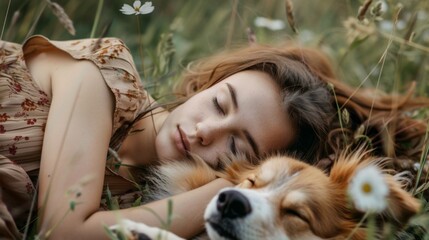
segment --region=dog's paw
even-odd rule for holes
[[[121,239],[132,240],[153,240],[157,239],[174,240],[181,240],[183,239],[174,234],[165,230],[155,227],[151,227],[146,225],[142,223],[138,223],[127,219],[123,219],[117,224],[108,228]]]

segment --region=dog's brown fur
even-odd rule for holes
[[[328,175],[315,167],[287,156],[275,156],[269,157],[258,165],[251,165],[242,158],[226,158],[222,160],[224,169],[216,172],[200,159],[196,158],[190,162],[174,162],[163,165],[159,168],[158,178],[163,179],[163,188],[172,195],[195,188],[211,181],[217,177],[223,177],[236,184],[241,188],[257,191],[274,188],[279,189],[271,193],[270,202],[278,211],[272,219],[277,228],[282,228],[290,239],[299,239],[305,236],[312,236],[322,239],[345,239],[353,232],[351,239],[357,240],[365,239],[366,229],[365,223],[358,227],[359,222],[365,214],[353,208],[347,196],[347,188],[356,171],[366,166],[373,164],[381,166],[385,160],[371,157],[369,153],[361,150],[351,154],[342,154],[337,160]],[[388,221],[398,227],[402,227],[413,216],[419,211],[420,207],[419,201],[401,188],[401,184],[390,174],[382,173],[389,189],[389,194],[387,198],[387,209],[378,215],[378,219],[382,222]],[[305,216],[304,221],[287,210],[299,211],[299,215]]]

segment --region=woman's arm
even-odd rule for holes
[[[168,230],[186,239],[188,239],[200,233],[204,228],[204,223],[203,216],[205,208],[214,195],[222,188],[233,186],[227,180],[219,178],[199,188],[180,194],[174,196],[170,198],[173,203],[172,224]],[[161,228],[163,227],[161,223],[157,217],[146,208],[149,208],[156,212],[165,222],[167,218],[167,199],[150,203],[140,207],[131,208],[115,211],[105,211],[92,214],[85,223],[85,228],[89,228],[93,229],[91,233],[94,238],[101,239],[106,236],[102,226],[105,225],[110,226],[118,223],[119,216],[133,221],[144,223],[149,226],[153,226]]]
[[[49,66],[52,101],[45,130],[39,178],[39,189],[40,229],[41,233],[49,234],[54,227],[53,235],[57,234],[64,237],[69,227],[79,232],[79,225],[98,209],[103,187],[105,158],[112,130],[113,98],[97,67],[89,61],[78,61],[59,51],[48,52],[46,56],[40,59],[45,65]],[[76,204],[75,209],[71,212],[72,204]]]
[[[108,238],[102,226],[116,224],[119,216],[138,222],[142,222],[152,226],[162,226],[157,218],[144,207],[150,207],[161,216],[167,216],[167,200],[158,201],[145,206],[115,211],[98,212],[103,185],[107,150],[112,130],[113,96],[103,79],[99,70],[94,64],[88,61],[78,61],[63,53],[55,52],[44,58],[45,63],[49,65],[52,90],[52,102],[45,133],[42,155],[39,185],[40,233],[42,237],[47,235],[55,239],[60,238],[99,239]],[[225,180],[219,179],[203,187],[173,197],[173,223],[171,231],[183,237],[190,237],[201,231],[203,227],[203,211],[209,200],[220,189],[231,184]]]

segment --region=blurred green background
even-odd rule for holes
[[[318,47],[330,57],[340,79],[356,87],[375,87],[390,94],[405,93],[411,82],[415,81],[417,85],[414,95],[429,96],[429,0],[373,0],[371,4],[361,20],[357,19],[359,8],[366,0],[152,0],[155,11],[146,15],[124,15],[119,10],[124,3],[132,5],[132,0],[104,0],[99,8],[100,0],[50,0],[59,4],[72,21],[77,33],[73,36],[68,32],[49,6],[47,0],[0,0],[0,15],[1,39],[21,43],[31,34],[41,34],[51,39],[66,40],[90,37],[94,27],[94,37],[109,36],[121,38],[131,50],[134,60],[147,89],[157,100],[170,99],[161,97],[168,95],[184,68],[192,61],[209,56],[222,50],[249,44],[248,28],[252,30],[258,43],[275,45],[290,41],[305,46]],[[284,24],[284,28],[272,29],[255,24],[258,17],[274,20]],[[293,31],[287,20],[286,6],[288,2],[293,5],[294,22],[298,32]],[[429,222],[427,214],[413,222],[427,227]],[[429,109],[423,114],[416,113],[415,117],[428,121]],[[95,29],[97,10],[102,10]],[[422,212],[428,212],[427,206]]]
[[[341,78],[354,86],[377,87],[387,92],[404,92],[410,81],[417,81],[417,95],[429,95],[429,59],[429,0],[397,0],[373,1],[366,13],[363,21],[357,21],[358,10],[364,1],[352,0],[292,0],[295,25],[299,31],[295,34],[287,23],[286,0],[154,0],[155,11],[146,15],[124,15],[119,10],[124,3],[132,5],[133,1],[127,0],[104,0],[94,37],[100,37],[107,25],[111,25],[105,35],[121,38],[132,51],[136,64],[147,87],[155,95],[163,94],[177,78],[178,75],[190,61],[205,57],[224,49],[231,48],[248,43],[247,28],[253,29],[257,42],[267,44],[276,44],[292,40],[302,45],[319,47],[330,56]],[[76,30],[75,37],[68,33],[44,0],[0,0],[0,24],[4,27],[2,39],[22,43],[30,34],[42,34],[52,39],[64,40],[90,37],[99,3],[97,0],[56,0],[71,19]],[[284,29],[274,30],[254,25],[257,17],[281,20],[284,24]],[[381,6],[381,14],[376,10],[377,5]],[[141,62],[144,58],[144,72]],[[9,2],[9,11],[6,17]],[[18,18],[13,17],[19,13]]]

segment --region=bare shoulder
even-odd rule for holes
[[[49,48],[26,56],[26,62],[31,75],[32,75],[33,79],[43,91],[47,93],[49,97],[52,97],[56,87],[60,87],[63,85],[67,85],[73,91],[73,87],[90,78],[93,84],[104,84],[103,78],[100,71],[95,64],[88,60],[78,60],[74,58],[67,53],[55,48]]]

